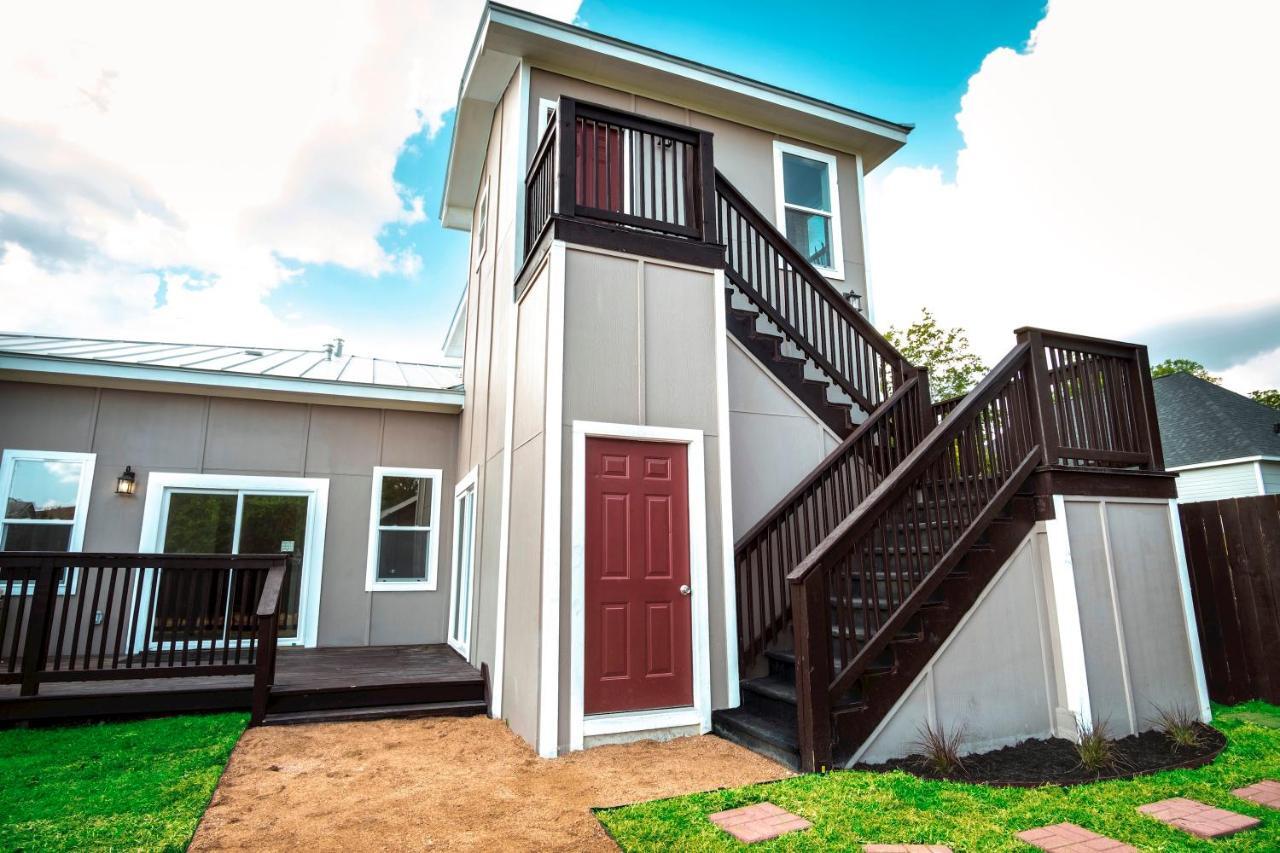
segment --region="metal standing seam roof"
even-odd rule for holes
[[[1189,465],[1261,456],[1280,458],[1280,435],[1276,431],[1280,418],[1280,412],[1220,386],[1184,372],[1159,377],[1152,382],[1166,466],[1171,468]]]
[[[324,350],[299,349],[76,338],[0,333],[0,367],[16,368],[28,364],[31,359],[66,363],[71,374],[71,364],[121,367],[120,376],[155,377],[171,371],[189,376],[201,374],[226,380],[263,383],[299,381],[316,384],[315,391],[321,393],[336,386],[368,388],[373,391],[408,391],[461,392],[461,367],[453,365],[409,362],[346,354],[330,358]]]

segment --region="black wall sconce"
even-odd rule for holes
[[[127,465],[125,470],[118,476],[115,491],[117,495],[131,496],[135,494],[136,490],[136,476],[131,467]]]

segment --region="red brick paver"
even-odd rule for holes
[[[1234,795],[1261,805],[1275,809],[1280,809],[1280,781],[1270,780],[1264,780],[1233,791]]]
[[[793,831],[808,829],[811,825],[808,821],[768,802],[724,811],[710,815],[709,819],[722,829],[744,843],[748,844],[775,838]]]
[[[1202,838],[1217,838],[1227,836],[1260,825],[1260,820],[1245,815],[1217,808],[1187,798],[1172,798],[1139,807],[1139,811],[1165,823]]]
[[[1017,833],[1016,837],[1025,842],[1040,849],[1057,853],[1092,853],[1096,851],[1111,851],[1111,853],[1137,853],[1137,848],[1095,833],[1072,823],[1065,822],[1059,824],[1032,829]]]
[[[908,844],[870,844],[863,847],[864,853],[952,853],[951,847],[941,845]]]

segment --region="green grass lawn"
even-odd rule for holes
[[[184,850],[190,839],[233,748],[247,722],[247,714],[202,715],[58,728],[0,730],[0,850],[138,849],[155,850]]]
[[[1215,707],[1215,725],[1228,736],[1229,746],[1213,764],[1194,770],[1172,771],[1125,781],[1104,782],[1070,788],[1015,789],[926,781],[904,773],[834,772],[599,811],[597,816],[624,850],[740,850],[743,846],[705,819],[711,813],[768,800],[813,822],[812,829],[753,846],[752,850],[859,850],[863,843],[946,843],[958,851],[1032,850],[1012,837],[1016,831],[1067,820],[1146,850],[1177,851],[1280,850],[1280,813],[1231,796],[1231,790],[1265,778],[1280,779],[1280,708],[1257,701],[1227,708]],[[1260,827],[1225,840],[1203,842],[1137,813],[1136,806],[1173,796],[1184,796],[1263,819]]]

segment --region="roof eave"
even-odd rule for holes
[[[212,395],[286,400],[309,399],[344,405],[446,412],[461,411],[465,395],[462,389],[429,389],[263,375],[240,374],[165,366],[127,364],[80,359],[41,357],[0,353],[0,377],[63,384],[81,382],[109,387],[142,387],[186,393],[208,393]]]

